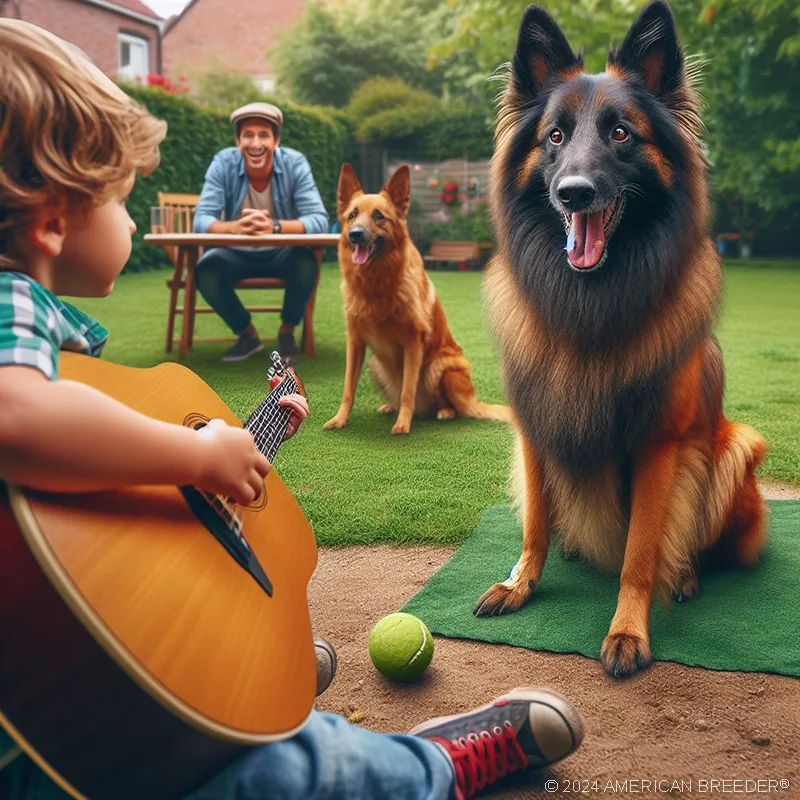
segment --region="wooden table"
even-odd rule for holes
[[[145,244],[175,249],[175,273],[172,280],[168,282],[171,292],[167,337],[167,350],[171,349],[175,314],[183,314],[179,354],[182,359],[193,343],[194,320],[196,312],[196,286],[194,278],[194,271],[203,249],[217,247],[263,247],[268,246],[291,247],[308,247],[317,250],[318,267],[321,261],[323,247],[339,245],[340,234],[274,234],[255,236],[229,234],[160,233],[144,235]],[[184,304],[182,308],[177,307],[178,293],[182,287],[184,291]],[[304,324],[304,338],[307,332]]]

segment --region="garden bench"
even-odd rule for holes
[[[479,246],[477,242],[471,241],[434,241],[424,258],[425,262],[435,264],[439,262],[446,263],[458,263],[460,270],[465,271],[469,269],[470,262],[475,261],[479,258]]]

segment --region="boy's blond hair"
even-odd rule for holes
[[[12,230],[27,223],[33,213],[48,202],[65,202],[89,208],[109,201],[129,183],[137,171],[148,175],[159,163],[158,145],[166,133],[166,123],[157,119],[130,98],[73,47],[39,27],[18,20],[0,19],[0,268],[13,269],[19,266],[10,251]]]

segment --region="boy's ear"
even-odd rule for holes
[[[53,258],[61,253],[66,232],[66,218],[62,204],[57,205],[47,205],[37,211],[31,222],[26,226],[26,238],[30,245],[37,251],[46,257]]]
[[[573,52],[562,30],[552,17],[542,8],[532,4],[526,9],[521,22],[512,66],[513,84],[516,89],[525,96],[536,97],[554,77],[583,70],[583,58]]]
[[[608,64],[639,76],[649,92],[660,99],[681,88],[685,82],[684,60],[671,8],[662,0],[657,0],[645,7],[630,29],[620,49],[609,51]]]
[[[337,212],[340,217],[350,204],[353,197],[358,193],[363,194],[363,190],[355,171],[349,163],[344,163],[341,168],[339,179],[337,197]]]
[[[395,207],[403,217],[407,214],[410,201],[410,170],[407,164],[399,166],[387,181],[382,190],[388,196]]]

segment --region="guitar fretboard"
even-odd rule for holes
[[[291,410],[280,406],[277,401],[288,394],[297,393],[299,389],[297,382],[291,372],[287,372],[285,378],[269,393],[265,399],[254,411],[245,424],[245,428],[250,431],[259,450],[272,463],[282,441],[291,416]]]

